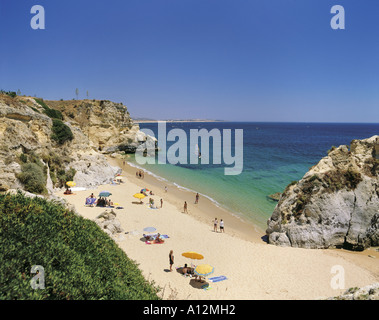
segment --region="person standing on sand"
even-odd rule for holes
[[[218,221],[216,217],[213,221],[214,225],[214,232],[217,232],[217,229]]]
[[[166,194],[168,190],[167,186],[166,185],[165,188],[164,187]]]
[[[161,207],[162,209],[163,205],[163,199],[160,199]]]
[[[224,233],[224,222],[222,218],[220,221],[220,232]]]
[[[197,192],[195,199],[195,204],[198,204],[199,199],[199,195]]]
[[[187,213],[188,215],[187,207],[187,203],[185,200],[184,205],[184,213]]]
[[[172,270],[172,266],[174,263],[174,259],[173,250],[171,250],[169,254],[169,260],[170,268],[170,272],[174,271]]]

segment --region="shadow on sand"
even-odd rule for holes
[[[209,286],[209,283],[204,280],[204,279],[200,281],[196,280],[193,278],[192,278],[189,283],[193,288],[200,289],[204,289],[202,288],[204,285]]]

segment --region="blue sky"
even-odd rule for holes
[[[162,118],[202,118],[241,121],[368,122],[379,122],[379,1],[375,0],[259,0],[121,0],[93,1],[0,0],[0,88],[16,91],[49,99],[71,99],[75,97],[75,89],[79,88],[79,98],[85,98],[87,89],[91,99],[104,99],[125,103],[133,117]],[[46,30],[34,30],[30,27],[31,7],[37,4],[45,7]],[[344,6],[346,30],[334,30],[330,27],[331,7],[337,4]]]

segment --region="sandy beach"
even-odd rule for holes
[[[107,190],[111,192],[111,200],[120,204],[124,209],[114,209],[124,231],[117,244],[127,253],[128,257],[136,261],[146,278],[162,288],[160,295],[165,299],[244,300],[249,299],[316,299],[339,295],[350,287],[360,287],[379,281],[379,253],[372,248],[359,252],[351,252],[344,250],[321,250],[280,247],[266,244],[262,239],[264,231],[216,206],[208,199],[201,197],[198,204],[194,204],[195,194],[177,188],[171,184],[146,174],[144,179],[138,179],[135,174],[137,169],[128,165],[123,165],[122,160],[109,158],[109,162],[123,169],[124,182],[119,185],[104,185],[92,190],[76,191],[74,195],[64,196],[63,191],[56,194],[65,198],[70,203],[75,205],[77,211],[84,217],[92,220],[102,212],[110,209],[84,206],[85,198],[93,192],[97,196],[100,191]],[[227,280],[214,283],[207,281],[209,289],[205,290],[201,287],[205,284],[197,282],[192,278],[181,275],[176,269],[186,264],[211,264],[214,268],[214,273],[209,277],[226,276]],[[145,227],[155,227],[159,233],[169,236],[163,244],[146,244],[143,235]],[[149,209],[147,196],[141,206],[133,196],[143,188],[148,188],[154,192],[153,198],[159,209]],[[330,285],[334,275],[332,271],[333,266],[342,266],[344,273],[344,287],[335,289]],[[212,220],[216,217],[225,221],[225,233],[214,232]],[[200,253],[204,256],[204,260],[193,260],[183,257],[182,252],[193,251]],[[169,253],[171,249],[174,253],[174,265],[173,272],[169,272]],[[188,214],[183,212],[183,202],[188,202]],[[160,199],[163,199],[163,207],[160,209]],[[169,186],[166,193],[164,187]]]

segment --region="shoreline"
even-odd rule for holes
[[[245,240],[257,243],[267,243],[261,238],[265,236],[265,230],[255,225],[251,222],[235,215],[227,210],[217,205],[206,196],[200,196],[199,203],[194,205],[196,193],[179,187],[172,182],[167,180],[163,181],[145,171],[144,179],[137,178],[135,173],[139,170],[144,170],[133,166],[127,162],[127,157],[123,166],[123,159],[112,158],[107,156],[107,161],[112,165],[117,166],[123,170],[122,175],[127,177],[129,181],[139,184],[144,184],[147,189],[155,191],[158,190],[160,193],[165,194],[165,186],[169,187],[166,195],[170,196],[167,201],[176,206],[182,213],[185,200],[188,205],[188,214],[192,216],[200,222],[207,224],[213,229],[212,221],[217,218],[219,222],[222,218],[225,224],[225,232],[234,237],[238,237]]]
[[[165,181],[160,181],[146,173],[144,179],[138,179],[135,174],[138,169],[127,165],[123,166],[123,159],[119,159],[107,157],[110,164],[123,169],[124,183],[117,185],[103,185],[82,191],[76,191],[74,195],[65,196],[60,190],[56,194],[75,206],[78,213],[85,218],[94,221],[99,214],[110,209],[101,207],[84,207],[85,198],[92,192],[97,195],[101,190],[108,190],[112,193],[111,200],[120,203],[123,209],[114,209],[123,231],[115,241],[131,260],[136,262],[144,277],[162,289],[158,295],[165,300],[274,300],[278,299],[291,300],[310,300],[338,296],[351,287],[362,287],[379,281],[379,267],[378,260],[368,257],[368,254],[379,257],[379,253],[374,250],[359,252],[347,252],[343,250],[294,248],[269,245],[261,239],[262,233],[227,212],[223,212],[208,199],[201,197],[196,208],[193,203],[195,199],[194,193],[179,189]],[[206,280],[211,289],[205,290],[195,281],[180,274],[176,267],[181,267],[185,264],[210,264],[216,269],[211,277],[226,276],[227,280],[215,283]],[[159,233],[169,235],[163,244],[146,244],[143,235],[145,227],[155,227]],[[135,204],[136,200],[132,195],[145,187],[154,191],[153,198],[159,209],[155,210],[148,208],[148,196],[143,201],[143,205]],[[331,280],[334,275],[330,270],[337,265],[342,266],[345,274],[345,288],[331,288]],[[225,216],[225,233],[213,232],[213,221],[216,211],[218,220]],[[182,252],[195,251],[205,256],[203,260],[191,260],[183,257]],[[168,253],[173,250],[175,258],[173,272],[169,270]],[[183,213],[183,197],[188,197],[188,214]],[[164,201],[162,209],[159,201],[162,197]],[[164,185],[168,185],[168,193],[164,191]]]
[[[178,211],[183,212],[183,202],[187,200],[189,215],[198,221],[203,224],[209,225],[209,229],[213,231],[212,220],[216,217],[220,220],[228,221],[225,225],[226,234],[250,242],[267,246],[271,246],[263,239],[266,235],[265,230],[256,225],[252,222],[244,219],[221,207],[211,200],[205,197],[201,197],[197,206],[193,204],[196,192],[180,188],[172,182],[163,177],[164,181],[159,180],[157,176],[153,175],[148,172],[144,172],[144,179],[137,178],[135,174],[137,170],[142,170],[128,163],[128,158],[120,159],[107,156],[107,161],[112,165],[117,166],[123,170],[122,176],[127,176],[129,181],[138,184],[143,184],[147,188],[153,190],[159,190],[160,193],[164,193],[164,187],[169,186],[167,194],[170,198],[166,201],[174,205]],[[379,260],[378,261],[376,267],[374,259],[379,259],[379,257],[379,252],[375,250],[377,247],[371,247],[361,251],[353,251],[345,249],[330,248],[328,249],[314,249],[292,248],[303,250],[320,251],[332,256],[341,258],[354,263],[365,269],[379,278]],[[125,159],[125,166],[122,164]]]

